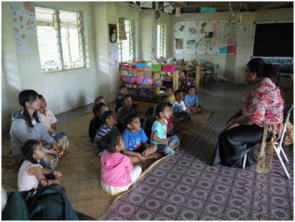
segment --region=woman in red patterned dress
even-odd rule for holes
[[[214,158],[212,165],[219,164],[219,163],[230,167],[234,166],[241,167],[243,157],[247,152],[247,158],[246,167],[256,162],[256,156],[253,149],[255,145],[262,141],[263,131],[263,127],[265,122],[271,123],[283,121],[283,113],[284,103],[279,88],[274,84],[270,78],[273,73],[274,69],[271,64],[265,64],[263,60],[259,58],[254,58],[247,63],[247,73],[246,78],[248,82],[257,84],[249,91],[245,94],[242,100],[242,109],[238,112],[230,119],[226,128],[219,136],[219,138]]]

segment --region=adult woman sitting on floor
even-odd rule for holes
[[[213,165],[221,163],[222,164],[230,167],[234,166],[241,167],[244,155],[247,154],[247,158],[246,167],[256,162],[256,156],[253,149],[255,145],[262,141],[264,123],[268,123],[281,122],[283,119],[283,113],[284,103],[279,88],[274,84],[270,78],[273,72],[273,66],[269,64],[265,64],[263,60],[259,58],[254,58],[247,63],[247,74],[246,78],[248,82],[257,84],[249,91],[245,94],[242,100],[242,109],[233,116],[229,121],[227,128],[220,134],[214,158],[212,164]]]
[[[10,147],[11,153],[18,158],[22,158],[22,153],[21,148],[25,143],[29,139],[42,140],[49,144],[53,148],[52,153],[55,153],[57,149],[55,141],[53,137],[51,137],[40,120],[38,112],[40,108],[40,103],[37,92],[33,90],[24,90],[19,93],[19,104],[24,108],[15,113],[12,118],[12,122],[10,130],[10,136],[11,140]]]

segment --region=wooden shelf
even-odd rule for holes
[[[130,73],[129,71],[132,71],[133,73],[133,75],[128,75],[131,76],[136,76],[134,73],[139,72],[143,72],[147,71],[152,73],[152,77],[154,81],[159,81],[159,79],[162,83],[162,85],[162,86],[153,85],[144,85],[135,83],[135,84],[126,83],[121,80],[121,83],[127,86],[128,88],[133,89],[138,89],[142,88],[153,89],[154,97],[153,99],[149,98],[140,97],[136,96],[137,97],[132,96],[132,97],[134,100],[143,101],[149,101],[156,102],[157,100],[157,96],[155,95],[159,94],[160,90],[161,89],[165,89],[166,87],[167,86],[163,86],[164,85],[163,82],[167,83],[170,83],[173,90],[174,91],[178,89],[178,81],[179,71],[170,72],[160,71],[153,71],[150,69],[141,70],[127,69],[123,68],[119,70],[121,75],[121,71],[124,70],[125,70]],[[172,73],[172,80],[170,79],[161,80],[161,75],[163,76],[162,72],[163,73]]]

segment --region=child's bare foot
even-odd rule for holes
[[[151,155],[153,159],[159,159],[162,155],[158,153],[155,153]]]

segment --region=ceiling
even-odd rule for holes
[[[216,8],[217,13],[218,12],[223,12],[230,11],[230,7],[232,7],[232,10],[237,11],[254,11],[271,9],[286,8],[293,8],[293,2],[289,1],[290,2],[257,2],[251,1],[253,2],[240,1],[242,2],[169,2],[172,7],[174,8],[171,14],[175,14],[175,8],[180,8],[182,14],[183,13],[193,13],[200,12],[201,7]],[[140,2],[132,2],[128,3],[130,4],[137,7],[142,9],[143,10],[150,10],[150,8],[148,8],[140,7]],[[158,7],[160,11],[163,11],[166,6],[165,7],[163,2],[158,2]],[[156,4],[157,3],[153,2],[153,9],[156,9]]]

